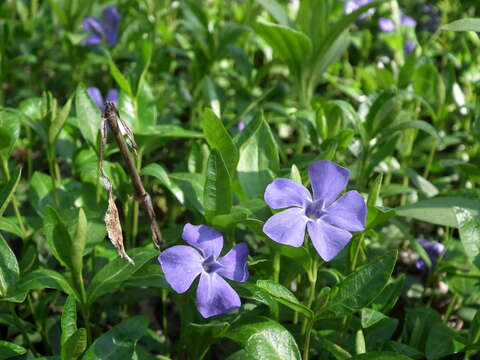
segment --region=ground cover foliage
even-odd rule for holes
[[[480,236],[479,165],[480,113],[478,88],[480,13],[477,5],[471,1],[267,0],[136,1],[8,0],[0,2],[0,359],[476,359],[480,350]]]

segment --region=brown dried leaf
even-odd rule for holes
[[[112,244],[114,245],[118,252],[120,257],[126,259],[129,263],[134,264],[134,261],[126,254],[123,242],[123,237],[122,230],[117,207],[113,199],[112,191],[109,191],[109,196],[108,207],[104,218],[109,238]]]

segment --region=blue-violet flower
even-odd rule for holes
[[[420,245],[424,248],[430,259],[433,268],[435,267],[437,262],[438,257],[443,253],[445,249],[444,245],[438,242],[434,241],[428,241],[421,239],[417,239]],[[421,259],[418,259],[415,264],[416,268],[420,270],[427,270],[428,268],[427,264]]]
[[[355,11],[371,2],[373,0],[346,0],[345,3],[344,7],[344,11],[347,15]],[[368,16],[366,15],[371,15],[375,12],[375,8],[370,8],[370,9],[363,13],[359,16],[359,20],[363,20]]]
[[[264,197],[267,204],[274,209],[289,208],[281,212],[277,213],[268,219],[263,228],[264,233],[276,242],[299,248],[303,244],[306,228],[316,250],[325,261],[330,261],[346,246],[352,236],[351,231],[360,231],[365,229],[367,210],[363,197],[356,191],[349,191],[337,200],[340,193],[346,188],[349,177],[349,170],[330,161],[322,160],[313,163],[308,167],[308,171],[313,192],[313,197],[304,186],[290,179],[280,178],[275,180],[267,186]]]
[[[93,32],[83,41],[83,45],[88,46],[92,46],[99,45],[105,39],[111,47],[117,43],[118,27],[121,17],[121,16],[118,10],[115,6],[109,6],[102,11],[102,20],[90,16],[84,19],[82,24],[84,30]]]
[[[247,281],[249,275],[247,266],[248,248],[245,242],[235,245],[225,256],[218,258],[223,247],[223,237],[218,231],[205,225],[199,225],[185,224],[183,231],[182,238],[191,246],[179,245],[171,247],[163,251],[158,258],[166,279],[172,289],[178,293],[183,293],[188,290],[195,279],[200,275],[200,278],[196,294],[196,302],[197,308],[201,315],[206,318],[228,312],[237,308],[241,305],[240,298],[235,291],[222,277],[239,282]]]
[[[108,90],[107,95],[105,99],[105,101],[104,100],[101,93],[99,89],[95,87],[89,87],[86,91],[90,97],[100,109],[102,111],[104,111],[105,107],[105,103],[106,101],[110,101],[115,103],[116,105],[118,102],[119,94],[117,90],[113,88]]]

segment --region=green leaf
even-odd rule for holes
[[[397,352],[377,351],[372,351],[370,352],[352,357],[352,360],[412,360],[410,357],[396,353]]]
[[[19,279],[19,268],[17,260],[15,255],[8,245],[5,239],[4,239],[0,233],[0,297],[3,297],[10,293],[12,288],[16,285]]]
[[[96,360],[100,359],[105,360],[132,360],[137,341],[144,335],[150,321],[145,316],[135,316],[115,326],[110,330],[95,340],[95,341],[89,348],[82,359],[83,360]]]
[[[137,96],[137,110],[139,126],[139,129],[134,127],[133,131],[136,133],[137,131],[151,126],[155,126],[157,119],[157,111],[156,100],[151,87],[147,81],[142,81],[142,84],[138,91]],[[131,124],[136,124],[135,119],[131,119]]]
[[[443,323],[439,323],[432,327],[429,331],[425,349],[426,356],[429,360],[446,359],[449,355],[461,352],[465,345],[466,339],[463,339],[455,330]]]
[[[463,18],[465,19],[460,19],[452,22],[448,24],[444,25],[440,28],[441,30],[454,31],[471,31],[480,32],[480,19],[478,18]]]
[[[133,97],[133,93],[129,82],[128,81],[122,74],[110,56],[108,60],[109,65],[110,73],[115,80],[118,86],[124,91],[131,97]]]
[[[226,335],[229,338],[242,345],[247,355],[247,359],[301,359],[298,347],[292,335],[280,324],[268,318],[260,316],[254,317],[246,317],[232,324]]]
[[[474,215],[472,212],[465,208],[459,207],[454,207],[453,210],[456,216],[459,228],[460,239],[467,255],[472,262],[480,253],[480,218],[478,215]]]
[[[224,161],[231,178],[232,180],[234,178],[235,172],[239,157],[237,148],[228,132],[223,125],[222,121],[215,115],[211,109],[206,108],[204,112],[204,118],[202,123],[204,136],[207,142],[212,149],[217,149]]]
[[[160,184],[167,188],[177,199],[182,205],[185,201],[184,196],[182,189],[176,184],[171,180],[168,174],[164,168],[159,164],[155,163],[151,163],[142,169],[141,174],[146,175],[152,176],[159,180]]]
[[[272,171],[277,171],[279,167],[279,156],[276,142],[270,129],[261,112],[254,120],[249,123],[237,140],[237,144],[240,150],[240,156],[237,170],[238,178],[246,196],[251,199],[257,197],[262,198],[266,187],[274,178]]]
[[[205,216],[208,221],[211,221],[215,216],[229,213],[232,205],[232,199],[230,178],[224,162],[220,154],[216,149],[212,149],[207,164],[207,170],[204,191],[204,198]]]
[[[4,185],[2,187],[0,191],[0,217],[2,216],[14,194],[21,177],[21,168],[16,168],[11,177],[9,181]]]
[[[73,295],[78,302],[79,298],[67,280],[59,273],[53,270],[43,269],[37,269],[28,274],[19,281],[8,298],[2,300],[20,303],[24,302],[28,292],[32,290],[38,290],[47,288],[50,289],[55,289],[63,292],[68,295]]]
[[[427,197],[432,197],[438,195],[439,193],[438,189],[430,182],[422,176],[418,174],[415,170],[409,168],[405,168],[401,171],[406,175],[407,175],[415,186],[421,193]]]
[[[185,335],[185,339],[187,339],[187,350],[192,359],[203,359],[207,352],[210,346],[223,337],[231,324],[223,322],[221,323],[200,324],[190,323],[186,326]]]
[[[322,347],[323,348],[331,354],[338,360],[342,360],[351,359],[351,354],[347,351],[328,339],[326,336],[323,336],[319,334],[318,339]]]
[[[387,316],[380,312],[372,309],[367,308],[363,308],[361,311],[361,324],[363,328],[367,328],[374,325],[379,322],[385,319],[387,319]]]
[[[75,298],[71,296],[68,296],[65,302],[61,319],[61,343],[62,347],[66,342],[77,330],[77,308]]]
[[[7,159],[9,158],[20,135],[20,129],[21,125],[25,118],[25,116],[19,111],[11,109],[0,109],[0,157]]]
[[[2,340],[0,340],[0,360],[4,360],[8,359],[25,354],[28,350],[24,348],[23,347],[13,343]]]
[[[352,314],[352,313],[361,309],[371,303],[382,291],[388,282],[393,271],[397,256],[397,251],[391,251],[358,269],[343,279],[331,292],[335,294],[326,308],[320,312],[319,317],[338,317]]]
[[[53,121],[50,125],[49,130],[49,143],[52,144],[54,143],[58,136],[65,123],[66,120],[70,112],[73,99],[73,97],[70,97],[62,109],[56,113],[56,114]]]
[[[101,296],[110,293],[115,292],[122,284],[126,280],[133,274],[143,266],[146,262],[159,255],[158,251],[151,248],[136,248],[129,251],[129,255],[134,262],[134,266],[121,258],[116,258],[103,267],[93,278],[90,283],[87,290],[88,298],[88,303],[91,304]]]
[[[390,134],[394,132],[409,129],[417,129],[423,131],[431,136],[436,139],[439,143],[443,143],[443,140],[438,133],[436,129],[432,125],[425,121],[421,120],[413,120],[411,121],[405,121],[387,128],[379,133],[381,135],[385,135]]]
[[[395,210],[398,216],[410,217],[419,220],[438,225],[457,228],[458,224],[455,213],[453,211],[453,207],[458,207],[463,208],[470,212],[473,217],[479,216],[480,210],[480,202],[472,200],[468,198],[458,197],[438,197],[430,199],[422,200],[416,203],[397,208]]]
[[[257,280],[256,285],[267,293],[280,303],[284,305],[293,310],[301,313],[308,318],[313,318],[313,312],[308,308],[302,304],[298,300],[293,293],[282,285],[270,280]]]
[[[81,85],[76,89],[75,100],[75,105],[78,124],[78,127],[82,135],[89,144],[91,146],[96,150],[96,142],[98,133],[99,133],[102,121],[101,118],[101,112],[88,95],[85,86]]]
[[[74,238],[71,237],[66,226],[55,209],[47,205],[44,215],[44,229],[48,243],[51,248],[52,252],[59,262],[70,270],[74,276],[75,280],[81,279],[83,266],[83,255],[86,239],[87,222],[84,211],[79,208],[76,234]]]
[[[257,0],[258,3],[267,10],[278,23],[283,26],[293,28],[293,25],[291,21],[288,17],[288,15],[283,6],[279,4],[276,0]]]
[[[402,274],[394,280],[389,283],[375,299],[370,305],[373,310],[380,311],[384,313],[388,313],[392,309],[396,303],[402,292],[406,277],[405,274]]]
[[[157,139],[162,138],[201,138],[203,137],[202,133],[195,131],[184,129],[183,127],[175,125],[155,125],[153,126],[149,126],[145,128],[141,128],[135,135],[137,138],[137,135],[140,136]]]
[[[285,26],[263,21],[259,21],[254,27],[255,30],[260,37],[273,49],[275,54],[285,62],[289,68],[293,76],[299,78],[306,61],[312,50],[312,45],[310,39],[303,33]]]
[[[61,360],[76,360],[85,350],[87,346],[87,334],[85,328],[80,328],[73,333],[66,341],[62,346],[61,351]]]

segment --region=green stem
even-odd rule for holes
[[[444,316],[443,322],[446,323],[448,323],[448,321],[455,307],[458,300],[458,294],[459,293],[455,292],[451,300]]]
[[[353,252],[353,256],[352,261],[350,265],[350,272],[351,272],[355,271],[361,246],[363,242],[364,237],[364,233],[362,232],[353,244],[354,247]]]
[[[315,295],[316,284],[317,280],[317,276],[319,264],[317,258],[314,256],[308,276],[309,282],[310,283],[309,294],[306,305],[310,309],[311,309]],[[309,360],[309,355],[310,343],[311,333],[313,326],[315,318],[313,317],[311,318],[305,318],[302,327],[302,334],[304,334],[303,353],[303,360]]]
[[[12,205],[12,206],[20,228],[25,238],[27,237],[27,232],[22,219],[17,203],[16,199],[15,194],[12,194],[12,199],[11,197]],[[6,182],[9,182],[10,180],[11,179],[7,161],[2,157],[2,169]]]
[[[436,151],[436,143],[430,150],[428,158],[427,163],[424,170],[423,175],[424,178],[428,178],[431,166],[433,162]]]
[[[28,348],[29,349],[33,352],[35,356],[39,356],[39,355],[33,346],[23,325],[21,321],[21,319],[16,313],[15,308],[13,304],[9,304],[9,308],[12,315],[15,319],[18,327],[22,335],[24,342]]]
[[[58,180],[56,171],[55,169],[54,160],[55,154],[54,156],[54,151],[50,143],[47,147],[47,157],[49,168],[49,172],[51,177],[52,187],[52,191],[55,203],[58,207],[60,206],[60,202],[59,197],[57,190],[57,180]]]
[[[273,271],[274,281],[277,283],[279,283],[280,265],[281,256],[279,252],[280,251],[274,250],[273,265]]]

